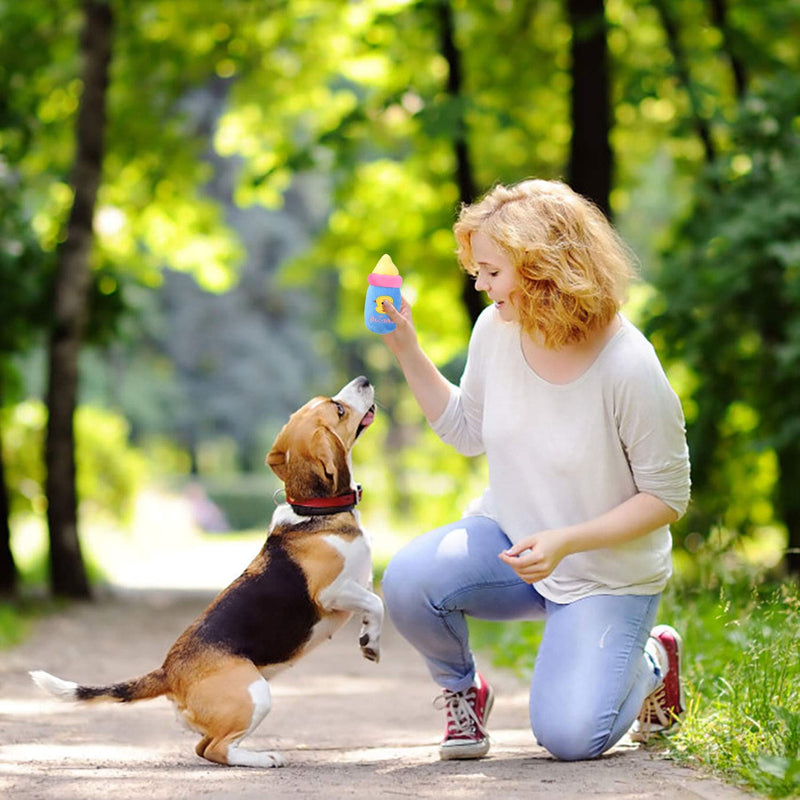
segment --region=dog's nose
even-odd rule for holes
[[[364,388],[369,387],[370,383],[369,379],[362,375],[355,379],[356,386],[359,388]]]

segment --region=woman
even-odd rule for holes
[[[455,227],[459,261],[492,303],[475,324],[460,387],[449,384],[419,346],[408,304],[384,306],[397,329],[384,336],[433,431],[465,455],[487,454],[489,486],[458,521],[416,538],[393,557],[382,581],[387,609],[398,630],[420,652],[442,693],[448,718],[441,758],[477,758],[489,752],[486,721],[493,701],[492,690],[476,670],[464,615],[492,620],[545,619],[543,638],[537,655],[530,695],[531,724],[538,742],[560,760],[596,758],[616,743],[636,720],[635,737],[669,727],[683,710],[679,680],[680,638],[671,627],[653,627],[661,593],[671,573],[671,524],[685,511],[689,497],[689,463],[681,407],[649,342],[619,311],[633,269],[630,254],[601,212],[563,183],[531,180],[509,187],[498,186],[478,203],[463,208]]]

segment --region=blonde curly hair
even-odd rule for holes
[[[509,256],[517,271],[518,285],[511,297],[524,331],[541,333],[546,346],[554,348],[584,340],[588,334],[609,324],[624,301],[628,284],[636,273],[634,256],[599,209],[564,183],[557,181],[527,180],[511,186],[497,185],[477,203],[463,206],[454,227],[459,263],[469,274],[478,273],[471,249],[471,235],[480,230]]]

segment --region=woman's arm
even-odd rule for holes
[[[533,583],[547,577],[564,557],[570,554],[589,550],[616,546],[630,542],[678,519],[679,513],[653,495],[644,492],[640,492],[604,514],[582,523],[560,529],[543,531],[532,535],[499,554],[500,558],[511,566],[526,583]]]
[[[452,446],[464,455],[472,456],[485,452],[482,438],[483,394],[483,377],[480,369],[470,365],[481,361],[480,357],[473,358],[474,337],[471,338],[468,358],[459,386],[454,385],[446,379],[420,347],[413,324],[410,307],[403,297],[399,313],[391,303],[383,303],[387,313],[396,324],[396,330],[382,336],[384,341],[397,358],[409,386],[431,427],[443,442]]]
[[[408,384],[427,420],[432,423],[439,419],[446,409],[450,396],[451,386],[420,346],[415,332],[410,306],[404,297],[399,312],[391,302],[384,302],[384,309],[396,326],[395,330],[382,336],[384,341],[396,357]]]

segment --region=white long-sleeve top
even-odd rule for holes
[[[466,365],[459,387],[452,385],[447,408],[431,426],[441,439],[467,455],[487,454],[490,486],[466,511],[468,515],[485,515],[495,520],[514,544],[532,533],[578,524],[603,514],[641,491],[654,495],[681,515],[686,510],[690,492],[689,459],[682,409],[651,344],[627,318],[583,375],[568,384],[553,384],[541,378],[524,360],[519,325],[502,321],[493,305],[482,313],[473,330]],[[655,594],[663,589],[671,573],[671,534],[667,525],[626,544],[567,555],[547,578],[534,584],[542,596],[563,604],[593,594]]]

